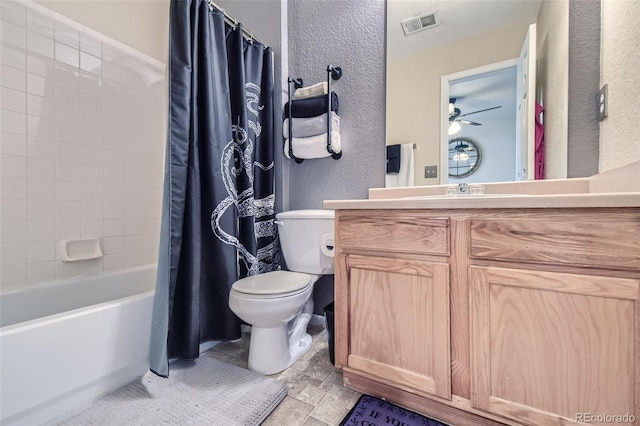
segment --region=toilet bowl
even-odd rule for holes
[[[281,213],[276,216],[283,254],[290,271],[276,271],[240,279],[234,283],[229,295],[229,307],[239,318],[252,326],[248,365],[249,369],[265,375],[275,374],[284,370],[290,366],[310,349],[312,340],[305,330],[313,314],[313,301],[312,297],[314,285],[321,275],[333,273],[333,210],[301,210]]]

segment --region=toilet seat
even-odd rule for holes
[[[289,297],[304,292],[312,283],[312,275],[288,271],[274,271],[263,274],[248,277],[238,280],[233,284],[232,289],[242,297],[267,299]]]

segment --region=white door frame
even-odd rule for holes
[[[449,123],[449,88],[450,82],[464,78],[517,66],[518,62],[518,58],[514,58],[466,70],[451,74],[441,76],[441,104],[440,121],[441,125],[440,134],[440,154],[441,158],[440,173],[440,184],[448,184],[448,157],[449,137],[448,133]]]

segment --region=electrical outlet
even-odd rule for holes
[[[438,166],[425,166],[425,178],[437,178],[437,170]]]
[[[608,116],[608,84],[605,84],[599,92],[598,95],[599,120],[601,121]]]

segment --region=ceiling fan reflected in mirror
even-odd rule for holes
[[[453,98],[449,98],[449,122],[450,122],[448,134],[451,135],[455,134],[461,130],[461,127],[459,123],[467,124],[475,126],[479,126],[483,124],[482,123],[460,118],[466,116],[496,109],[503,107],[501,106],[497,106],[483,109],[463,114],[461,114],[461,110],[455,106],[456,98],[451,97]]]

